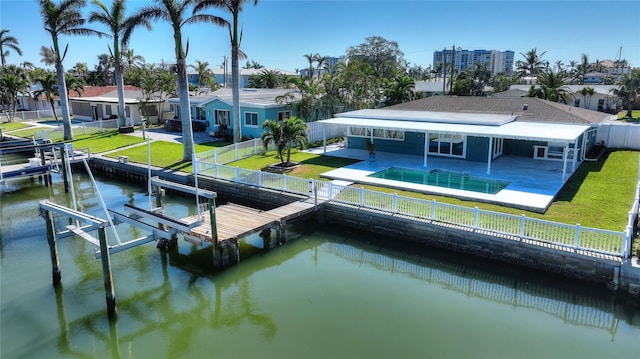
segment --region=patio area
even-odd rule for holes
[[[376,151],[375,161],[368,161],[368,152],[364,150],[343,148],[339,145],[328,146],[325,155],[363,160],[355,164],[323,173],[322,176],[340,183],[354,183],[367,184],[448,196],[464,199],[498,204],[542,213],[546,210],[562,187],[563,161],[541,160],[516,156],[502,156],[492,161],[491,174],[487,174],[487,163],[434,156],[428,157],[427,167],[423,167],[424,157]],[[467,174],[473,177],[492,180],[508,181],[510,183],[505,188],[494,194],[490,194],[458,189],[376,178],[367,176],[391,167],[397,167],[427,171],[436,169]],[[572,163],[567,163],[567,177],[572,174]],[[305,150],[314,153],[322,154],[323,148]]]

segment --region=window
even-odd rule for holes
[[[125,115],[128,119],[131,115],[130,114],[130,108],[129,106],[125,106]]]
[[[574,107],[580,107],[580,99],[576,98],[574,101]]]
[[[258,114],[253,112],[245,112],[245,126],[252,127],[257,127],[258,125]]]
[[[429,146],[428,153],[433,154],[444,156],[459,157],[464,157],[465,153],[465,138],[463,135],[449,134],[431,134],[429,138]]]
[[[597,110],[599,111],[603,111],[604,109],[604,99],[599,99],[598,101],[598,105]]]
[[[381,129],[373,129],[373,138],[382,139],[404,141],[404,131],[397,130]],[[371,129],[362,127],[349,127],[349,136],[358,137],[362,137],[371,138]]]
[[[278,121],[283,121],[281,120],[287,119],[291,117],[291,115],[290,111],[282,111],[278,113]]]
[[[105,114],[110,116],[111,114],[112,116],[112,110],[111,105],[104,105],[105,109]]]
[[[215,123],[216,125],[220,125],[229,126],[230,122],[230,112],[227,110],[215,110]]]

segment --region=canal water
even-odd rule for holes
[[[211,249],[180,241],[178,250],[168,253],[160,252],[152,243],[110,256],[118,311],[117,320],[108,320],[100,260],[94,259],[92,244],[76,237],[59,240],[62,286],[54,289],[44,221],[38,214],[38,202],[45,199],[67,206],[72,206],[58,176],[54,176],[54,185],[48,188],[29,180],[7,184],[0,195],[0,359],[21,358],[465,358],[640,358],[640,309],[600,288],[433,249],[403,244],[345,229],[300,222],[288,226],[290,242],[265,252],[251,246],[243,246],[241,263],[220,272],[211,271]],[[98,186],[108,208],[123,211],[125,202],[147,209],[146,186],[98,178]],[[104,218],[95,189],[85,175],[73,175],[78,209]],[[167,202],[167,214],[178,216],[195,214],[194,199],[171,196]],[[146,234],[130,227],[119,226],[123,241]],[[64,226],[64,219],[58,218],[56,223]]]

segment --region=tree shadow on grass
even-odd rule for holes
[[[164,170],[181,171],[186,168],[192,165],[191,161],[178,161],[164,167]]]
[[[557,194],[555,201],[565,201],[569,202],[572,201],[588,175],[593,172],[600,172],[611,151],[612,150],[607,150],[603,156],[597,162],[583,162],[576,171]]]

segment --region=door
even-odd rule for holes
[[[494,159],[502,155],[503,153],[503,138],[493,138],[493,159]]]

